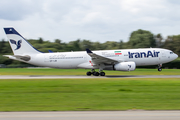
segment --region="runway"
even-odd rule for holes
[[[94,79],[95,78],[180,78],[180,75],[122,75],[106,76],[62,76],[58,75],[60,76],[53,75],[49,76],[43,75],[0,75],[0,79],[77,79],[90,78]]]
[[[0,112],[0,120],[180,120],[180,111],[71,111],[69,112]]]

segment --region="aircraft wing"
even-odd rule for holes
[[[92,50],[86,49],[87,54],[92,58],[92,62],[95,64],[99,64],[103,63],[108,64],[113,64],[119,62],[120,62],[120,61],[112,59],[102,56],[96,54],[91,51]]]

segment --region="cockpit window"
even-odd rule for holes
[[[173,54],[173,52],[170,52],[170,54]]]

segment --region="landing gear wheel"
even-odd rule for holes
[[[159,64],[158,66],[158,70],[159,72],[162,71],[162,64]]]
[[[91,72],[87,72],[86,74],[87,76],[91,76],[92,73]]]
[[[105,76],[105,72],[100,72],[100,76]]]
[[[99,73],[98,72],[94,72],[93,76],[94,75],[95,76],[99,76]]]
[[[86,75],[89,76],[93,75],[96,76],[100,76],[98,75],[102,76],[105,76],[105,72],[104,72],[101,70],[98,71],[100,72],[96,72],[93,68],[92,70],[87,72]]]
[[[158,68],[158,71],[162,71],[162,68]]]

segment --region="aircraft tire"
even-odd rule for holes
[[[99,73],[98,72],[94,72],[93,76],[94,75],[95,76],[99,76]]]
[[[100,76],[105,76],[105,72],[100,72]]]
[[[86,74],[87,76],[91,76],[92,73],[91,72],[87,72]]]
[[[162,68],[158,68],[158,71],[162,71]]]

